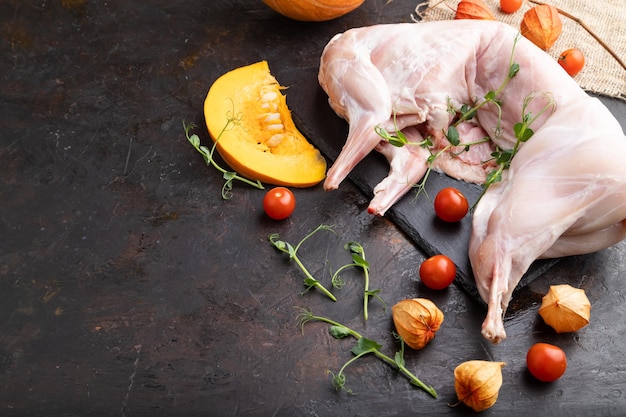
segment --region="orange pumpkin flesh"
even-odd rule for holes
[[[334,19],[344,15],[356,9],[362,4],[364,0],[263,0],[264,3],[278,13],[295,20],[304,21],[325,21]]]
[[[230,71],[222,76],[211,86],[204,103],[204,111],[207,127],[213,141],[217,141],[216,149],[225,162],[234,170],[248,178],[271,184],[296,187],[308,187],[316,184],[324,179],[326,171],[326,162],[317,149],[297,130],[286,103],[286,98],[281,92],[282,88],[271,74],[266,60]],[[224,128],[233,118],[237,119],[234,124],[230,123],[225,131]]]

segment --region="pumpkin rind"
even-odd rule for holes
[[[295,20],[304,21],[326,21],[334,19],[344,15],[358,8],[365,0],[263,0],[263,2],[279,14]]]
[[[299,132],[293,121],[280,85],[271,74],[266,60],[257,63],[235,69],[223,75],[211,86],[204,103],[204,111],[207,127],[213,141],[217,141],[216,149],[225,162],[234,170],[245,177],[270,184],[297,187],[308,187],[316,184],[324,179],[326,172],[326,161],[316,148]],[[230,119],[237,119],[232,125],[219,136]]]

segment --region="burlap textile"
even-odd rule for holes
[[[580,24],[562,15],[563,31],[556,43],[546,52],[556,59],[561,52],[573,47],[580,49],[585,55],[585,67],[575,78],[581,87],[590,92],[621,99],[626,101],[626,71]],[[622,61],[626,61],[626,0],[549,0],[548,3],[578,18],[612,49]],[[416,13],[422,21],[443,20],[453,19],[459,0],[429,0],[429,4],[418,7]],[[521,9],[512,14],[505,14],[499,10],[499,0],[483,0],[491,9],[496,19],[519,28],[524,12],[536,5],[526,0]]]

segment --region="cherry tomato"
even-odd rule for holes
[[[567,366],[567,360],[564,352],[560,347],[545,343],[536,343],[527,351],[527,365],[528,369],[533,376],[539,380],[545,382],[551,382],[560,378],[565,373]]]
[[[271,218],[277,220],[281,220],[290,216],[294,211],[296,204],[296,200],[294,195],[288,188],[282,187],[274,187],[265,194],[263,201],[264,212]]]
[[[581,71],[585,63],[585,59],[583,53],[579,50],[575,48],[571,48],[561,53],[558,58],[558,62],[565,70],[569,75],[573,77]]]
[[[421,265],[419,269],[419,274],[423,284],[430,289],[439,290],[446,288],[453,282],[456,274],[456,267],[453,261],[447,256],[439,254],[426,259]]]
[[[513,13],[520,9],[522,5],[523,1],[524,0],[500,0],[500,9],[505,13]]]
[[[434,201],[434,206],[435,212],[440,219],[447,222],[458,222],[467,214],[469,206],[466,198],[459,190],[449,187],[441,190],[437,195]]]

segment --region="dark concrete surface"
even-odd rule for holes
[[[263,191],[236,184],[231,201],[220,198],[221,174],[207,167],[183,136],[182,119],[199,124],[195,132],[207,143],[201,105],[211,83],[227,70],[264,59],[286,90],[297,124],[332,158],[327,140],[343,140],[346,126],[331,113],[315,80],[320,50],[333,34],[354,26],[409,20],[416,2],[372,0],[348,16],[328,23],[297,23],[278,16],[259,1],[14,1],[0,1],[0,314],[0,416],[319,416],[472,415],[467,406],[449,407],[455,401],[452,370],[463,361],[477,359],[505,361],[503,386],[497,404],[484,416],[626,416],[626,243],[593,254],[564,259],[517,293],[505,322],[509,338],[497,347],[481,339],[479,331],[485,310],[475,297],[455,285],[442,292],[429,291],[418,283],[417,268],[428,252],[392,220],[367,215],[367,185],[358,172],[336,192],[325,193],[320,186],[295,190],[299,205],[293,216],[282,222],[271,221],[262,212]],[[296,324],[296,306],[309,306],[317,314],[329,316],[380,342],[391,357],[399,345],[393,340],[389,307],[401,299],[420,296],[432,299],[445,313],[444,325],[428,348],[406,352],[407,367],[439,392],[434,400],[375,357],[364,357],[347,369],[347,383],[356,395],[335,392],[326,371],[336,372],[350,357],[354,340],[334,340],[323,323],[309,323],[302,334]],[[303,259],[320,280],[327,282],[328,271],[350,261],[342,245],[350,239],[362,243],[371,266],[371,287],[380,289],[388,309],[372,300],[367,323],[361,317],[362,276],[356,271],[345,272],[346,286],[335,292],[340,301],[333,303],[314,291],[301,295],[303,278],[296,266],[270,245],[266,237],[274,231],[294,243],[319,224],[333,224],[336,232],[316,235],[301,249]],[[584,288],[593,306],[590,325],[575,334],[557,335],[541,321],[536,311],[549,285],[564,283]],[[564,378],[550,384],[536,382],[525,370],[526,349],[539,340],[564,348],[570,361]],[[625,103],[605,100],[624,126],[626,119]]]

